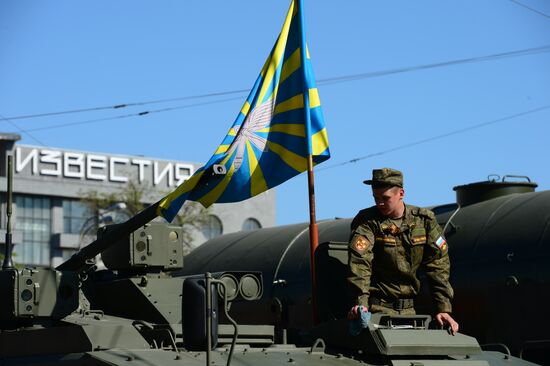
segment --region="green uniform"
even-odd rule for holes
[[[402,220],[395,220],[382,216],[376,206],[360,211],[352,222],[349,256],[349,280],[355,293],[357,305],[365,305],[373,311],[380,309],[380,305],[369,306],[369,297],[392,303],[398,299],[412,299],[419,293],[420,283],[417,277],[417,271],[422,265],[430,282],[436,312],[452,312],[451,302],[453,291],[449,283],[450,265],[447,245],[432,211],[414,206],[405,205],[405,212]]]

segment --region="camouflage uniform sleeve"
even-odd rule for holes
[[[426,229],[428,233],[428,242],[424,252],[423,262],[426,274],[429,280],[430,285],[435,307],[437,312],[443,312],[452,313],[452,308],[451,301],[453,297],[453,290],[449,282],[450,270],[450,263],[448,253],[448,246],[442,234],[442,231],[435,218],[434,212],[427,211]]]
[[[348,255],[348,280],[351,286],[355,300],[355,305],[363,305],[368,307],[369,291],[370,284],[373,254],[374,234],[367,224],[363,224],[355,227],[352,224],[352,233],[349,246]]]

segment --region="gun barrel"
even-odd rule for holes
[[[160,201],[146,208],[117,227],[113,230],[106,233],[106,235],[102,236],[76,253],[66,261],[55,268],[61,271],[70,270],[75,271],[84,267],[87,260],[94,258],[96,256],[125,236],[138,229],[152,220],[157,216],[157,208],[160,202]]]

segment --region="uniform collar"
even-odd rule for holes
[[[401,225],[399,229],[400,233],[403,233],[413,229],[415,225],[413,216],[410,208],[404,203],[404,213],[402,217],[402,221]],[[379,216],[382,218],[381,223],[381,228],[384,232],[394,224],[394,218],[393,221],[390,217],[384,216],[379,212]]]
[[[406,226],[408,230],[409,229],[411,230],[414,228],[415,224],[414,216],[413,216],[411,207],[410,207],[405,204],[405,211],[404,215],[403,222],[402,226]]]

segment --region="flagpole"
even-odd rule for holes
[[[307,44],[305,40],[305,22],[303,8],[303,0],[295,0],[295,4],[299,6],[299,11],[301,27],[301,56],[304,87],[303,94],[305,123],[308,154],[307,160],[308,180],[309,213],[310,221],[309,227],[310,249],[310,262],[311,288],[311,296],[312,314],[313,326],[319,323],[317,311],[317,287],[315,263],[315,252],[318,246],[318,233],[316,221],[314,182],[312,150],[311,131],[311,120],[309,90],[308,75],[306,74],[307,50]]]
[[[312,155],[308,155],[308,185],[309,207],[310,224],[309,225],[310,249],[310,269],[312,287],[311,300],[312,306],[313,324],[317,325],[319,322],[317,310],[317,283],[316,276],[315,253],[319,243],[318,240],[318,230],[316,222],[316,209],[315,200],[314,179]]]

